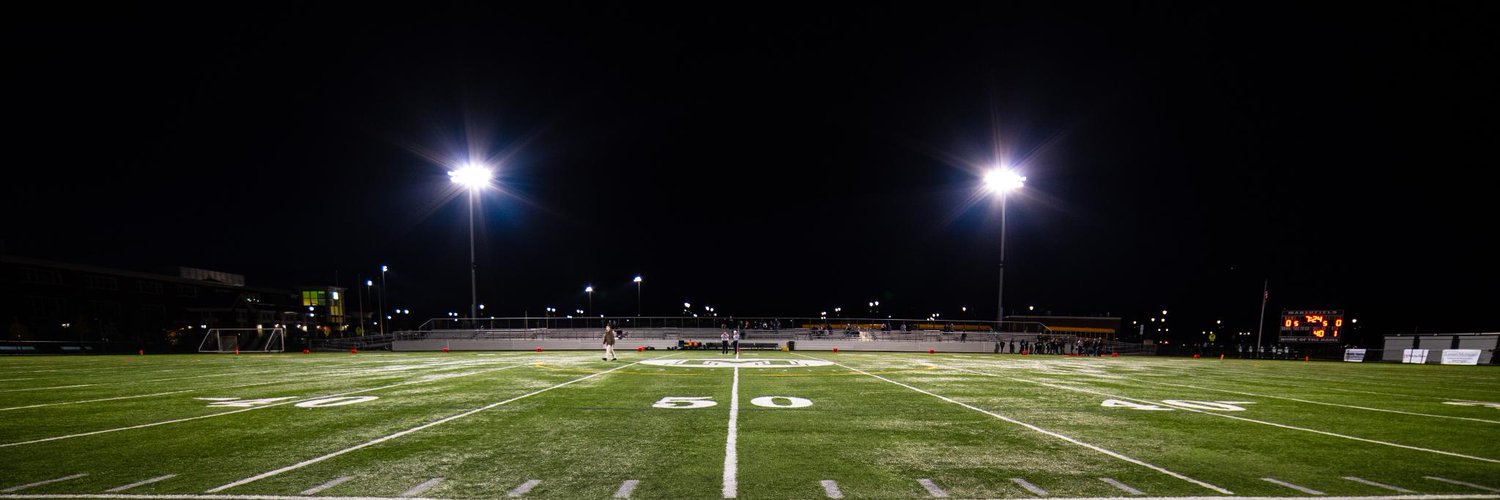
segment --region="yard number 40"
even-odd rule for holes
[[[667,396],[651,405],[655,408],[683,409],[706,408],[716,406],[717,402],[713,401],[711,397],[683,397]],[[785,396],[764,396],[752,399],[751,403],[757,406],[772,408],[799,408],[811,406],[813,402],[804,398]]]

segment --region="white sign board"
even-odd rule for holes
[[[1426,349],[1403,349],[1403,355],[1402,362],[1412,364],[1425,364],[1429,351]]]
[[[1482,350],[1474,349],[1448,349],[1442,351],[1441,364],[1448,365],[1477,365]]]
[[[1344,355],[1344,361],[1349,362],[1362,362],[1366,354],[1366,349],[1346,349]]]

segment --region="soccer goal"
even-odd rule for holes
[[[199,352],[218,353],[255,352],[284,352],[285,346],[284,329],[280,327],[272,328],[216,328],[208,330],[199,347]]]

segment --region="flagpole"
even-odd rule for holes
[[[1258,322],[1256,353],[1255,358],[1261,358],[1261,344],[1264,327],[1264,322],[1265,310],[1268,300],[1268,278],[1263,285],[1263,299]]]

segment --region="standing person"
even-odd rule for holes
[[[721,330],[721,353],[726,355],[729,353],[730,335],[728,330]]]
[[[733,349],[735,354],[738,355],[739,351],[739,342],[741,338],[740,332],[738,330],[734,332],[732,339],[733,343]]]
[[[603,340],[603,344],[606,358],[602,358],[607,361],[611,360],[615,360],[614,346],[616,339],[612,326],[606,325]]]

